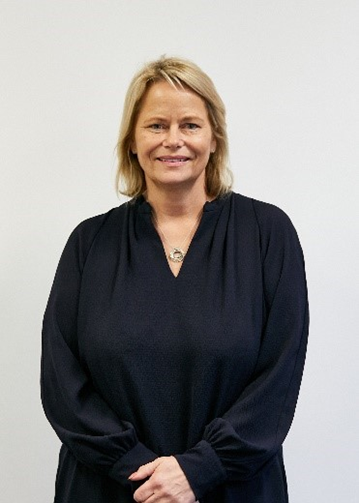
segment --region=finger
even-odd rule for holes
[[[129,480],[134,481],[138,481],[150,477],[159,465],[160,464],[160,460],[159,458],[147,464],[146,464],[139,467],[137,471],[133,472],[128,478]]]
[[[148,499],[146,499],[144,503],[158,503],[158,498],[154,492]]]
[[[133,499],[137,502],[140,503],[144,502],[149,503],[152,501],[156,501],[157,500],[153,499],[154,495],[154,491],[153,486],[149,481],[147,481],[137,489],[133,495]]]

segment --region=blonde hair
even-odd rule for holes
[[[191,62],[183,59],[163,56],[158,60],[148,63],[135,75],[130,84],[126,95],[117,146],[118,164],[116,178],[116,187],[119,192],[130,197],[137,197],[143,194],[146,189],[145,177],[136,155],[131,152],[131,148],[136,122],[144,95],[152,84],[159,81],[166,81],[176,87],[186,87],[194,91],[203,99],[207,109],[213,135],[216,140],[216,151],[210,155],[205,174],[207,196],[217,197],[229,191],[232,185],[232,174],[228,167],[228,143],[225,116],[225,108],[223,102],[217,92],[212,81],[198,66]]]

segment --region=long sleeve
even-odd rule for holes
[[[155,459],[156,455],[138,440],[135,429],[131,423],[121,420],[95,389],[85,365],[81,360],[77,337],[77,317],[82,271],[85,266],[87,256],[95,239],[107,217],[107,215],[90,219],[80,224],[71,235],[60,260],[43,320],[43,339],[41,369],[41,390],[43,406],[47,417],[60,439],[71,451],[76,458],[86,466],[111,477],[126,486],[131,487],[126,477],[142,464]]]
[[[262,268],[263,298],[263,325],[260,348],[255,369],[243,392],[224,415],[213,420],[205,428],[202,440],[192,448],[176,457],[185,473],[197,498],[200,498],[220,484],[226,481],[244,481],[253,478],[278,452],[289,430],[294,414],[304,365],[308,327],[308,312],[306,283],[303,256],[296,232],[287,216],[280,210],[273,206],[253,201],[253,209],[257,221]]]

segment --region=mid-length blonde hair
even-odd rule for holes
[[[196,65],[190,61],[178,58],[164,56],[159,59],[145,65],[134,77],[129,86],[125,100],[117,147],[118,166],[116,177],[116,187],[119,192],[130,197],[137,197],[143,194],[146,189],[145,177],[136,155],[131,152],[131,146],[134,136],[134,131],[144,95],[152,84],[159,81],[166,81],[178,88],[186,87],[192,90],[202,98],[207,108],[213,136],[216,140],[216,151],[211,154],[205,171],[206,187],[207,194],[212,197],[217,197],[229,191],[232,184],[232,174],[228,167],[228,143],[225,116],[225,107],[211,79]]]

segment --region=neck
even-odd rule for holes
[[[210,200],[203,187],[201,190],[193,191],[185,191],[165,190],[148,190],[145,196],[147,200],[153,209],[158,219],[189,217],[196,215],[203,207],[206,201]]]

